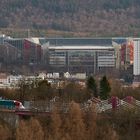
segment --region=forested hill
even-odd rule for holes
[[[128,36],[132,35],[136,36],[140,35],[140,0],[0,0],[0,28],[20,28],[25,29],[23,28],[42,29],[51,29],[63,31],[80,32],[82,33],[87,32],[91,34],[89,35],[96,36],[108,36],[113,35],[124,36]]]

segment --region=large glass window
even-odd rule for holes
[[[52,67],[53,65],[56,66],[62,66],[66,65],[66,52],[60,51],[50,51],[49,54],[50,58],[49,56],[49,63]]]

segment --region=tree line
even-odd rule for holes
[[[100,98],[105,100],[105,99],[109,98],[111,90],[110,84],[106,76],[103,76],[101,80],[100,81],[99,85],[97,85],[95,79],[91,76],[86,80],[86,84],[85,86],[78,84],[80,83],[65,81],[61,81],[57,83],[57,84],[50,84],[47,80],[42,80],[40,81],[36,80],[30,83],[31,82],[26,82],[23,80],[19,82],[19,89],[12,89],[8,90],[8,89],[5,90],[1,89],[0,92],[0,96],[7,98],[19,100],[23,102],[25,100],[35,100],[33,101],[42,100],[49,100],[55,97],[56,96],[60,97],[64,101],[69,102],[73,100],[73,101],[78,102],[83,102],[94,96],[95,97]],[[61,87],[60,87],[57,85],[61,82]]]
[[[20,119],[16,127],[11,126],[5,122],[0,119],[0,136],[1,140],[56,140],[78,140],[76,139],[85,140],[131,140],[133,139],[138,140],[140,135],[140,127],[139,130],[136,126],[137,117],[140,115],[134,111],[136,110],[120,110],[116,112],[114,112],[109,115],[102,113],[104,114],[98,114],[97,115],[96,110],[94,105],[90,106],[88,110],[81,110],[80,106],[79,104],[72,101],[70,104],[70,108],[69,112],[65,113],[61,113],[57,108],[54,108],[52,114],[49,116],[45,116],[33,117],[24,119]]]
[[[72,102],[71,101],[70,110],[67,114],[58,113],[60,112],[55,108],[52,113],[51,116],[30,118],[25,120],[20,120],[16,128],[14,129],[4,123],[2,125],[0,122],[0,132],[1,140],[15,139],[18,140],[78,140],[76,139],[85,140],[99,140],[97,139],[104,140],[108,140],[108,139],[112,140],[116,140],[118,139],[118,135],[117,133],[108,122],[106,125],[100,124],[99,121],[102,122],[102,119],[98,118],[97,114],[96,114],[94,106],[90,107],[90,110],[87,112],[82,111],[80,108],[79,104]]]
[[[54,85],[49,84],[47,80],[40,81],[36,81],[31,84],[24,82],[24,81],[20,83],[20,89],[14,90],[10,89],[0,90],[0,96],[11,99],[27,100],[43,100],[48,101],[54,97],[57,96],[62,99],[61,103],[64,101],[69,103],[69,111],[66,113],[62,113],[61,110],[58,110],[57,106],[53,108],[52,114],[50,116],[40,117],[42,116],[37,117],[21,119],[15,129],[4,121],[5,120],[0,119],[0,139],[3,140],[36,140],[75,140],[79,139],[84,140],[126,140],[133,139],[138,140],[139,138],[140,130],[136,124],[138,120],[139,116],[139,111],[134,109],[122,109],[114,111],[107,113],[97,114],[94,104],[85,110],[81,109],[79,102],[80,103],[86,101],[92,97],[98,97],[96,98],[106,99],[113,95],[117,96],[120,98],[130,95],[140,100],[140,87],[134,89],[132,88],[124,88],[118,80],[107,78],[107,76],[99,77],[95,77],[91,76],[87,79],[85,87],[77,83],[71,82],[63,82],[62,84],[63,90],[62,88],[58,88]]]
[[[43,29],[42,34],[45,29],[47,35],[48,37],[48,29],[64,32],[58,36],[65,36],[65,31],[76,33],[79,33],[78,36],[95,36],[130,36],[135,35],[133,36],[139,35],[140,28],[139,27],[139,19],[140,15],[139,4],[140,4],[139,0],[114,0],[116,1],[108,0],[85,0],[87,1],[81,0],[66,0],[68,1],[62,0],[29,0],[31,1],[25,0],[0,0],[0,19],[1,17],[0,26],[2,28],[11,28],[15,30],[20,29],[33,29],[33,28],[38,30]]]
[[[78,103],[82,103],[93,97],[99,98],[102,100],[108,99],[112,96],[117,96],[122,99],[126,97],[127,96],[132,96],[138,100],[140,100],[140,96],[139,91],[140,93],[140,87],[134,88],[129,86],[125,87],[121,81],[117,79],[117,80],[106,76],[100,77],[95,77],[91,76],[86,79],[85,84],[86,85],[84,85],[75,81],[60,80],[59,84],[62,86],[58,86],[58,83],[54,84],[50,84],[47,80],[44,80],[40,81],[36,80],[31,83],[28,83],[24,81],[24,80],[19,83],[19,88],[17,89],[0,89],[0,97],[7,99],[13,99],[18,100],[23,102],[26,101],[40,101],[42,100],[49,101],[53,98],[57,96],[58,97],[65,102],[67,102],[74,101]]]

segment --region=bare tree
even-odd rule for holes
[[[58,111],[57,108],[54,108],[51,118],[51,122],[50,127],[51,131],[50,132],[50,139],[55,140],[61,140],[61,132],[62,134],[61,129],[62,122]]]
[[[38,120],[31,118],[31,120],[27,121],[23,121],[23,120],[20,122],[18,127],[16,131],[16,139],[19,140],[44,140],[44,133],[40,124]]]
[[[81,112],[79,104],[78,104],[74,102],[72,102],[70,107],[70,111],[67,119],[68,119],[69,122],[67,128],[67,132],[71,138],[71,140],[75,140],[79,139],[82,140],[86,140],[86,133],[85,124],[84,124],[82,112]]]
[[[10,129],[5,125],[1,125],[0,123],[0,139],[3,140],[7,140],[11,138],[12,136]]]

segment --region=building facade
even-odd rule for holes
[[[13,38],[9,38],[4,40],[4,44],[7,46],[9,46],[9,48],[13,48],[15,51],[16,52],[15,57],[15,63],[25,64],[28,65],[33,64],[37,64],[41,63],[41,54],[42,56],[41,46],[37,41],[37,43],[30,39],[31,38],[27,39],[24,39],[20,38],[22,39],[18,38],[20,39],[16,38],[17,39]]]
[[[51,46],[47,49],[49,49],[49,64],[50,70],[56,72],[54,71],[61,72],[65,72],[67,71],[72,73],[85,72],[88,74],[93,73],[95,74],[100,71],[104,69],[110,69],[115,68],[115,61],[114,48],[111,46],[71,46]]]
[[[126,70],[129,66],[133,64],[134,54],[134,43],[132,38],[113,38],[112,41],[113,43],[112,44],[115,49],[116,63],[116,68],[119,69],[124,69]]]
[[[133,72],[134,76],[139,76],[140,74],[140,38],[135,38],[134,41],[134,59]]]
[[[1,49],[0,55],[0,60],[2,63],[4,59],[7,65],[12,63],[19,64],[36,68],[39,68],[40,64],[42,68],[49,72],[63,72],[78,73],[97,74],[101,72],[103,73],[107,71],[108,72],[112,70],[117,68],[118,70],[124,68],[124,70],[128,67],[133,64],[133,59],[135,54],[134,52],[134,44],[132,39],[126,38],[11,38],[2,38],[0,42],[3,43],[1,47],[6,49]]]

